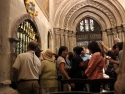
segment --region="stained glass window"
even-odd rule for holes
[[[85,31],[89,31],[89,19],[87,18],[85,18],[84,22],[85,20]]]
[[[84,24],[83,19],[80,23],[80,31],[84,32]]]
[[[18,41],[16,51],[17,55],[21,53],[23,53],[27,51],[27,46],[29,42],[33,40],[38,41],[38,37],[36,31],[36,29],[33,23],[29,20],[26,20],[20,24],[18,28],[17,35],[17,36],[19,40],[19,43]]]
[[[90,30],[93,31],[94,31],[94,22],[91,18],[90,20]]]
[[[95,41],[101,41],[102,39],[101,28],[97,21],[96,21],[93,19],[89,17],[85,17],[87,18],[84,18],[81,20],[77,26],[76,31],[77,31],[76,36],[77,40],[77,44],[78,46],[82,46],[87,47],[87,46],[90,42],[94,40]]]
[[[94,20],[91,18],[88,17],[84,18],[84,19],[80,21],[79,26],[79,30],[80,32],[84,32],[95,31],[95,28],[94,28],[98,23]],[[78,29],[78,28],[77,27],[77,29]]]

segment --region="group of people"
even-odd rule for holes
[[[45,50],[41,52],[41,51],[38,46],[38,43],[34,41],[31,41],[28,45],[26,53],[22,53],[18,55],[12,67],[14,68],[14,78],[18,80],[18,84],[17,89],[18,90],[20,94],[48,94],[51,92],[56,92],[60,90],[60,79],[70,79],[74,78],[89,79],[97,79],[104,78],[104,72],[111,63],[111,65],[116,64],[118,67],[120,63],[120,59],[118,60],[114,59],[114,57],[118,57],[120,58],[122,53],[121,51],[123,46],[123,42],[116,43],[113,47],[111,51],[105,46],[103,42],[98,42],[94,41],[90,42],[87,49],[78,46],[73,48],[73,52],[68,52],[68,48],[65,46],[61,46],[58,51],[58,54],[52,53],[54,52],[50,49]],[[71,87],[71,91],[81,91],[85,90],[89,88],[90,93],[91,92],[100,92],[100,88],[101,84],[92,84],[88,86],[89,85],[78,83],[70,83],[64,85],[64,89],[65,91],[69,91],[69,86]],[[106,58],[107,55],[111,57],[112,58]],[[108,60],[109,64],[106,64]],[[89,50],[89,54],[88,52],[87,50]]]

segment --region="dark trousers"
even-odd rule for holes
[[[75,84],[75,88],[71,88],[72,91],[83,91],[84,89],[84,84]]]
[[[90,84],[90,92],[100,92],[101,83],[97,83],[95,84]]]

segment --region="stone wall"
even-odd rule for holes
[[[15,94],[19,93],[15,90],[9,87],[9,83],[10,85],[11,81],[7,79],[10,79],[10,73],[11,67],[10,60],[9,56],[10,58],[9,50],[10,52],[9,41],[9,37],[8,39],[9,31],[9,18],[10,14],[9,16],[10,12],[10,0],[1,0],[0,3],[0,94]]]
[[[8,39],[13,39],[13,34],[17,35],[16,34],[16,29],[14,32],[13,30],[14,27],[18,27],[16,23],[23,15],[28,14],[25,5],[24,0],[0,0],[0,94],[17,94],[18,92],[10,87],[8,86],[11,84],[12,76],[12,64],[14,63],[10,61],[12,61],[12,57],[11,56],[13,52],[12,51],[11,47],[13,44],[11,46],[11,41]],[[37,17],[35,18],[34,19],[38,28],[41,39],[41,44],[40,42],[41,46],[42,44],[41,49],[45,50],[46,48],[47,50],[47,35],[49,30],[53,31],[52,22],[53,24],[53,13],[54,9],[52,8],[50,8],[51,13],[50,17],[51,15],[49,22],[46,18],[39,7],[35,1],[35,0],[32,1],[35,3],[35,8],[39,13]],[[53,7],[53,0],[50,0],[51,6],[49,7]],[[2,83],[5,82],[6,84]]]

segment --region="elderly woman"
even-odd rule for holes
[[[41,69],[40,84],[42,94],[49,94],[51,92],[56,92],[58,88],[57,74],[56,63],[53,61],[55,61],[54,52],[53,54],[52,50],[48,49],[47,50],[42,52],[42,56],[44,60],[42,61],[41,65],[42,69],[41,67],[42,71]]]

